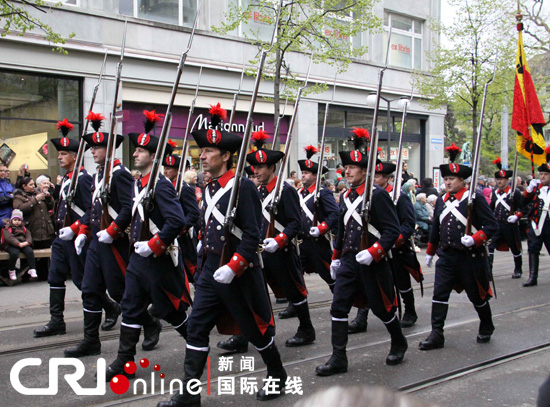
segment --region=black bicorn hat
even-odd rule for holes
[[[370,134],[367,129],[361,128],[355,128],[351,132],[353,135],[351,140],[354,144],[354,150],[348,151],[340,151],[339,154],[343,165],[356,165],[364,168],[368,168],[368,155],[365,148],[370,140]]]
[[[242,142],[242,138],[237,135],[217,128],[220,123],[227,118],[227,111],[221,107],[219,102],[216,106],[211,105],[209,112],[212,116],[211,123],[212,128],[209,129],[199,130],[192,132],[193,137],[199,148],[211,147],[215,147],[221,150],[228,151],[232,154],[236,152],[240,149]]]
[[[175,168],[179,168],[181,160],[181,157],[177,155],[169,154],[164,157],[162,165],[163,164],[164,167]]]
[[[92,124],[92,128],[96,131],[93,133],[88,133],[83,137],[89,147],[106,147],[108,140],[108,134],[99,131],[105,118],[101,113],[95,113],[90,111],[86,117],[86,120],[89,120]],[[124,140],[124,136],[116,134],[116,147],[117,149]]]
[[[491,163],[495,165],[500,170],[494,173],[494,177],[497,179],[507,179],[512,177],[513,175],[513,171],[511,170],[504,170],[502,169],[502,165],[500,157],[497,156],[495,160]]]
[[[543,164],[538,167],[538,172],[545,172],[550,173],[550,146],[545,147],[546,159],[547,162]]]
[[[58,152],[59,151],[77,152],[79,147],[79,141],[76,139],[72,139],[68,137],[68,133],[73,130],[74,126],[66,118],[62,121],[58,121],[56,127],[61,133],[63,137],[59,138],[54,138],[50,140]]]
[[[284,157],[284,153],[280,151],[276,150],[272,150],[263,148],[264,144],[269,137],[267,133],[261,130],[252,133],[252,143],[258,150],[251,152],[247,154],[246,159],[249,164],[253,165],[264,165],[264,164],[268,166],[276,164]]]
[[[245,172],[249,178],[254,175],[254,168],[251,164],[250,166],[246,166],[244,169]]]
[[[319,164],[311,160],[312,156],[318,153],[318,149],[314,145],[310,145],[304,148],[306,154],[307,159],[297,160],[301,171],[308,171],[314,174],[317,174],[319,170]],[[328,173],[329,169],[324,166],[322,168],[322,174]]]
[[[156,114],[155,110],[149,111],[144,110],[143,112],[146,118],[144,122],[144,133],[129,133],[128,135],[131,142],[135,147],[140,147],[152,153],[155,153],[159,145],[159,139],[160,138],[148,133],[155,129],[157,122],[161,120],[164,115],[160,114]],[[165,150],[165,154],[170,154],[174,151],[175,145],[171,140],[168,140],[167,145]]]
[[[446,148],[445,149],[449,156],[449,164],[442,164],[439,166],[442,177],[451,176],[459,177],[464,179],[469,178],[472,174],[472,168],[468,166],[456,164],[455,161],[458,155],[462,150],[452,142],[452,145]]]

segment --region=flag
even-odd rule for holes
[[[545,147],[545,142],[542,131],[545,122],[542,111],[531,76],[524,50],[522,33],[523,29],[523,24],[519,21],[517,28],[519,33],[518,40],[518,47],[516,59],[516,74],[514,92],[513,112],[512,119],[512,129],[517,130],[516,147],[518,152],[530,160],[532,159],[537,166],[546,162]]]

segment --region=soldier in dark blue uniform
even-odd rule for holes
[[[529,275],[529,279],[522,285],[525,287],[536,286],[538,282],[539,262],[539,257],[543,242],[550,255],[550,221],[548,218],[550,214],[549,210],[550,206],[550,146],[546,148],[547,162],[538,167],[539,179],[533,179],[524,192],[523,198],[523,206],[533,204],[529,214],[530,226],[528,233]]]
[[[477,343],[489,342],[494,329],[489,301],[492,295],[488,273],[488,255],[484,245],[498,229],[498,225],[492,212],[484,197],[480,194],[476,194],[473,204],[471,221],[473,235],[465,235],[467,222],[469,192],[465,187],[464,180],[472,175],[472,168],[454,163],[461,150],[454,144],[446,149],[449,153],[450,163],[440,165],[440,170],[444,180],[447,192],[443,197],[439,197],[435,206],[432,229],[427,250],[426,265],[431,268],[433,257],[437,252],[439,258],[436,265],[431,318],[432,330],[429,336],[418,345],[421,350],[429,350],[444,347],[443,329],[447,313],[449,297],[453,288],[464,289],[475,308],[480,319],[479,332],[477,336]]]
[[[194,282],[194,276],[197,265],[197,259],[196,246],[192,238],[192,228],[196,225],[199,220],[200,214],[195,192],[195,188],[182,181],[182,186],[179,192],[179,199],[184,213],[186,225],[178,238],[179,245],[183,255],[184,269],[190,282]],[[175,186],[181,159],[181,157],[174,155],[167,155],[164,159],[163,165],[164,167],[164,174]]]
[[[94,176],[93,193],[84,215],[80,220],[81,225],[74,244],[77,253],[80,254],[91,232],[91,241],[86,254],[85,270],[82,285],[82,294],[84,318],[84,339],[75,347],[65,349],[65,357],[79,357],[101,353],[101,343],[99,339],[99,328],[101,321],[103,297],[107,288],[110,296],[116,301],[117,319],[121,312],[118,304],[122,298],[125,286],[124,277],[128,260],[129,244],[125,230],[131,221],[131,191],[134,180],[131,174],[118,160],[114,161],[110,181],[110,186],[106,186],[109,196],[108,204],[110,225],[102,228],[103,209],[101,196],[107,151],[108,135],[99,131],[104,119],[103,115],[90,112],[86,119],[91,121],[94,133],[86,134],[84,138],[92,153],[95,164],[100,165],[100,169]],[[124,139],[122,135],[115,135],[117,148]]]
[[[188,340],[184,364],[183,393],[175,395],[171,400],[159,403],[157,407],[173,407],[200,406],[200,395],[190,395],[185,387],[191,379],[200,379],[207,361],[209,349],[209,334],[217,323],[220,333],[243,333],[257,349],[267,366],[268,377],[279,380],[278,389],[284,387],[287,376],[274,341],[274,322],[257,251],[260,241],[261,205],[256,187],[250,180],[243,178],[240,185],[233,230],[227,233],[224,226],[224,220],[236,174],[231,170],[233,153],[241,147],[242,139],[236,135],[215,129],[226,114],[218,105],[210,109],[213,129],[194,131],[193,136],[201,150],[200,158],[204,171],[210,172],[212,179],[204,188],[204,205],[202,209],[199,251],[201,269],[196,280],[194,303],[189,319]],[[278,394],[268,394],[262,389],[255,395],[260,401],[275,398]],[[231,254],[227,262],[222,257],[223,253]]]
[[[489,248],[489,264],[492,270],[494,257],[494,250],[505,251],[511,250],[514,260],[514,270],[512,278],[517,279],[521,277],[522,273],[522,253],[520,232],[518,224],[518,220],[522,217],[522,210],[520,210],[521,198],[521,191],[518,189],[512,192],[509,183],[510,178],[513,177],[513,171],[502,169],[501,161],[498,157],[492,163],[498,166],[499,171],[495,172],[495,177],[497,184],[491,199],[491,208],[498,223],[498,231],[493,235]]]
[[[329,360],[316,368],[316,373],[321,376],[326,376],[347,372],[348,362],[346,352],[348,336],[348,316],[352,306],[361,296],[365,297],[374,314],[383,321],[391,337],[391,348],[386,360],[387,365],[396,365],[402,363],[407,347],[407,342],[402,332],[396,313],[397,299],[387,255],[399,237],[399,223],[395,207],[386,191],[377,186],[373,188],[370,203],[370,221],[367,225],[369,248],[361,251],[361,239],[364,228],[361,213],[368,162],[368,156],[362,148],[368,138],[368,131],[358,128],[353,131],[355,150],[339,152],[340,157],[345,168],[345,176],[351,188],[341,197],[337,239],[335,241],[331,272],[335,282],[333,301],[331,308],[332,324],[332,341],[333,353]]]
[[[154,111],[145,113],[147,117],[145,133],[129,133],[130,141],[137,147],[133,155],[136,168],[141,171],[142,177],[134,182],[132,194],[133,205],[129,236],[131,252],[126,273],[126,285],[121,304],[122,310],[122,319],[117,359],[107,369],[106,380],[110,381],[116,374],[123,374],[130,378],[135,376],[124,371],[124,365],[129,361],[133,361],[142,326],[149,324],[152,319],[148,311],[148,306],[152,304],[158,317],[168,321],[185,339],[187,335],[187,310],[191,303],[188,281],[183,270],[183,261],[177,245],[177,237],[185,225],[185,218],[175,190],[171,182],[161,174],[156,182],[152,202],[144,202],[144,197],[152,170],[159,139],[147,133],[154,129]]]
[[[61,183],[60,194],[56,212],[56,222],[55,227],[59,231],[51,246],[50,270],[48,276],[48,282],[50,286],[50,321],[43,327],[34,331],[34,337],[43,337],[66,333],[66,326],[63,318],[65,294],[66,290],[65,283],[70,272],[74,283],[80,290],[84,271],[85,253],[77,254],[73,243],[73,239],[79,231],[80,225],[79,221],[91,199],[92,178],[84,168],[80,169],[73,203],[68,214],[67,212],[66,199],[73,173],[76,155],[79,147],[79,141],[67,137],[73,126],[66,120],[57,123],[57,127],[64,137],[50,140],[58,152],[58,159],[62,168],[67,171]]]

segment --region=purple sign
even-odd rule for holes
[[[134,133],[140,133],[144,131],[143,125],[145,118],[143,114],[144,109],[150,111],[154,109],[158,115],[166,112],[166,106],[131,102],[124,102],[123,111],[123,134]],[[170,136],[171,139],[183,139],[187,124],[189,107],[174,106],[173,109],[173,115]],[[257,113],[253,115],[253,127],[252,131],[265,130],[272,138],[274,129],[273,115]],[[208,128],[210,125],[210,115],[207,109],[202,109],[196,108],[191,121],[192,131]],[[231,131],[229,128],[229,123],[222,122],[223,129],[242,136],[244,132],[247,116],[247,112],[236,112]],[[280,128],[281,144],[286,142],[289,121],[288,117],[284,117],[281,121]],[[156,134],[159,136],[162,128],[162,122],[157,125]]]

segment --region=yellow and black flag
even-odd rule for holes
[[[517,130],[516,145],[517,151],[531,161],[533,165],[540,165],[546,162],[545,145],[545,141],[543,136],[542,127],[546,124],[543,115],[542,111],[530,73],[524,50],[522,33],[523,29],[523,23],[519,22],[517,28],[519,33],[518,40],[518,46],[516,60],[516,70],[512,122],[512,129]]]

